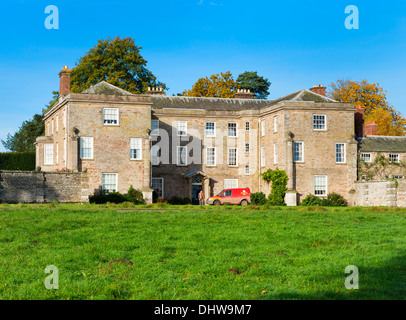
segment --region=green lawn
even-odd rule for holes
[[[368,208],[280,208],[262,209],[247,207],[205,207],[156,205],[144,206],[123,210],[118,207],[87,205],[4,205],[0,206],[0,299],[236,299],[404,299],[406,295],[406,209]],[[343,284],[347,275],[343,272],[348,265],[356,265],[360,271],[359,290],[347,290]],[[46,265],[56,265],[59,269],[59,290],[47,290],[44,285]]]

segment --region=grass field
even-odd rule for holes
[[[241,299],[404,299],[406,295],[406,210],[381,208],[280,208],[262,209],[247,207],[206,207],[154,205],[125,209],[118,207],[87,205],[4,205],[0,206],[0,299]],[[347,265],[356,265],[360,271],[359,290],[347,290],[344,285],[346,275],[344,271]],[[56,265],[59,270],[59,290],[47,290],[44,285],[47,265]]]

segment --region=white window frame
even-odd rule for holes
[[[251,122],[247,121],[245,123],[245,131],[250,131],[250,123]]]
[[[94,138],[92,137],[81,137],[80,140],[80,158],[85,160],[88,159],[93,159],[94,153]],[[90,157],[84,157],[83,154],[83,148],[86,139],[90,139],[88,140],[91,141],[91,147],[85,148],[91,150],[91,154]]]
[[[216,166],[217,162],[216,147],[207,147],[206,150],[206,166],[208,167],[212,167]],[[214,161],[211,165],[209,162],[209,149],[213,149],[214,151],[213,159]]]
[[[185,137],[187,136],[188,128],[187,121],[177,121],[177,136],[180,137]],[[184,127],[184,131],[183,129],[182,127]]]
[[[317,196],[322,197],[326,197],[328,194],[328,177],[325,175],[315,175],[314,178],[314,195]],[[323,194],[317,194],[318,191],[320,191],[320,190],[316,190],[316,187],[319,187],[316,184],[316,179],[318,179],[319,178],[325,178],[325,189]]]
[[[130,138],[129,144],[130,156],[130,160],[142,160],[143,148],[143,143],[142,138]],[[139,156],[137,157],[133,157],[132,149],[133,150],[139,150]]]
[[[266,158],[265,147],[261,147],[260,162],[261,160],[260,164],[261,162],[261,167],[265,167],[266,165]]]
[[[245,166],[245,172],[244,170],[245,174],[246,175],[250,175],[250,166],[248,165]]]
[[[103,125],[106,126],[119,126],[119,108],[103,108]],[[116,115],[117,119],[106,119],[106,111],[108,110],[114,110],[116,112],[115,117]],[[106,123],[106,121],[117,121],[117,123]],[[113,115],[114,114],[107,114],[109,115]]]
[[[51,127],[52,129],[51,134],[54,134],[54,119],[52,119],[51,122]]]
[[[250,145],[251,144],[247,143],[245,145],[245,154],[250,154]]]
[[[56,162],[54,163],[58,164],[59,162],[59,146],[58,142],[55,143],[56,153]]]
[[[399,163],[400,161],[400,155],[396,153],[390,153],[389,156],[389,161],[395,163]],[[392,157],[393,159],[394,156],[398,159],[394,161],[390,158]]]
[[[53,165],[54,163],[54,145],[52,144],[44,144],[44,165]]]
[[[238,179],[224,179],[224,189],[231,189],[238,188]],[[235,184],[235,186],[229,186],[229,184]]]
[[[150,135],[153,136],[159,136],[159,120],[151,120],[151,130]],[[153,125],[153,123],[156,123],[156,126]]]
[[[165,192],[164,185],[164,178],[158,178],[155,177],[151,178],[151,188],[155,190],[153,187],[154,186],[153,181],[156,180],[161,180],[162,192],[162,197],[160,198],[164,198],[164,190]]]
[[[303,163],[304,161],[304,142],[300,141],[294,141],[294,148],[293,152],[294,154],[294,162],[299,163]],[[302,158],[298,157],[300,158],[297,160],[295,160],[296,148],[297,145],[299,145],[299,155]]]
[[[274,133],[277,133],[278,131],[278,116],[274,116]]]
[[[346,144],[344,143],[336,143],[335,146],[335,160],[337,164],[345,164],[346,162]],[[338,151],[337,147],[339,146],[337,145],[342,145],[344,146],[343,150],[342,161],[337,161]]]
[[[261,135],[263,138],[266,134],[266,125],[265,120],[261,120]]]
[[[188,147],[186,146],[177,146],[177,166],[187,166],[188,164]],[[181,157],[180,153],[179,155],[180,149],[185,149],[186,151],[185,150],[186,156],[185,163],[180,163]]]
[[[227,155],[228,159],[227,157],[227,162],[228,166],[233,167],[238,167],[238,148],[236,147],[230,147],[229,149],[228,147]],[[230,150],[235,150],[235,163],[234,165],[230,164]]]
[[[274,164],[278,164],[278,144],[276,143],[274,143]]]
[[[56,115],[56,134],[59,130],[59,115]]]
[[[208,137],[216,137],[216,122],[215,122],[209,121],[211,122],[206,122],[205,125],[205,136]],[[213,132],[212,134],[208,134],[208,127],[207,129],[208,124],[213,124],[213,129],[212,127]]]
[[[370,153],[361,153],[360,155],[360,159],[367,163],[373,162],[372,161],[372,154]],[[366,162],[365,158],[369,158],[368,162],[367,160]],[[369,156],[364,156],[367,155]]]
[[[230,138],[238,138],[238,123],[234,122],[228,122],[227,127],[227,136]],[[231,136],[230,133],[230,125],[234,125],[233,124],[235,125],[235,136]]]
[[[314,131],[326,131],[327,129],[327,115],[323,114],[313,114],[312,119],[312,127]],[[324,117],[324,128],[315,128],[316,123],[314,122],[317,121],[315,118],[316,117]]]
[[[105,193],[107,192],[105,191],[112,192],[118,192],[118,174],[116,173],[102,173],[102,192]],[[105,184],[106,186],[105,180],[105,176],[115,176],[115,186],[114,191],[112,191],[105,189]],[[111,183],[109,183],[109,185],[114,185]]]

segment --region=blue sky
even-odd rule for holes
[[[236,76],[245,71],[255,71],[272,81],[270,99],[318,84],[328,84],[340,78],[355,80],[367,79],[371,82],[379,82],[388,92],[388,101],[406,116],[406,2],[397,0],[377,1],[337,0],[276,1],[202,0],[108,1],[104,0],[92,1],[61,0],[51,1],[16,0],[3,3],[0,12],[1,43],[0,48],[0,139],[5,139],[7,133],[13,133],[20,127],[22,122],[41,112],[42,108],[51,98],[51,91],[59,89],[58,73],[65,64],[72,68],[76,61],[100,39],[117,36],[135,38],[136,44],[143,47],[141,53],[148,62],[148,68],[163,82],[170,86],[169,94],[180,92],[191,87],[198,78],[230,70]],[[355,5],[359,8],[360,22],[359,30],[347,30],[344,25],[346,15],[344,11],[347,5]],[[47,15],[44,11],[47,5],[56,5],[59,9],[59,30],[47,30],[43,24]],[[0,152],[5,150],[0,145]]]

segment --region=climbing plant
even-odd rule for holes
[[[360,159],[358,166],[359,176],[365,175],[367,180],[384,180],[391,172],[395,168],[406,168],[406,163],[402,161],[396,162],[392,161],[379,152],[372,162],[365,162],[364,160]]]
[[[265,172],[261,174],[263,180],[269,182],[267,183],[272,183],[272,188],[271,192],[268,197],[269,201],[271,205],[285,205],[284,200],[287,189],[288,176],[284,170],[279,170],[277,167],[275,170],[269,169]]]

